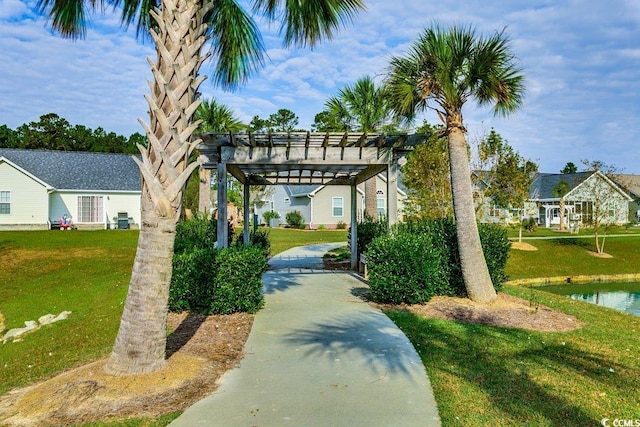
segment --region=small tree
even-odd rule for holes
[[[579,197],[586,200],[590,200],[591,209],[590,215],[587,216],[587,221],[592,227],[594,232],[595,244],[597,253],[604,253],[605,240],[609,227],[617,222],[616,211],[622,206],[617,206],[621,195],[629,200],[631,200],[626,193],[622,192],[613,180],[614,175],[618,175],[621,171],[613,165],[609,165],[601,161],[590,161],[583,158],[582,162],[585,166],[587,170],[594,170],[593,174],[583,182],[580,185],[574,193]],[[626,213],[628,208],[624,207]]]

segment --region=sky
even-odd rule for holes
[[[200,88],[204,98],[214,97],[231,108],[246,124],[256,115],[265,118],[283,107],[298,115],[301,128],[309,129],[316,114],[324,109],[325,102],[342,88],[367,75],[382,82],[392,56],[403,55],[426,28],[435,23],[442,25],[472,25],[479,34],[487,35],[504,30],[526,78],[526,95],[521,109],[505,118],[494,116],[491,110],[468,102],[463,110],[469,141],[476,141],[493,128],[524,157],[538,163],[542,172],[558,173],[568,161],[582,167],[581,159],[600,160],[625,172],[640,174],[640,2],[636,0],[470,0],[466,1],[388,0],[364,0],[367,8],[332,39],[313,49],[284,49],[278,33],[279,25],[258,19],[269,55],[266,65],[236,92],[224,92],[207,79]],[[125,30],[120,25],[118,14],[109,9],[93,16],[85,39],[73,42],[56,36],[37,12],[36,1],[0,0],[0,123],[14,129],[23,124],[38,120],[41,115],[53,112],[75,124],[101,128],[125,135],[142,131],[138,118],[147,121],[147,105],[143,95],[149,92],[147,81],[152,77],[146,57],[156,58],[152,44],[137,41],[134,29]],[[214,68],[212,63],[206,61],[200,72],[206,74]],[[438,124],[436,115],[428,112],[422,119]]]

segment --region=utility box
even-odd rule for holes
[[[126,212],[119,212],[118,215],[117,219],[117,223],[118,229],[129,229],[129,224],[128,213]]]

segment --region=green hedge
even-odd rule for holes
[[[197,216],[189,220],[185,220],[181,221],[177,224],[175,241],[174,246],[174,254],[180,254],[198,248],[202,248],[215,249],[217,238],[217,221],[214,217],[208,218],[201,216]]]
[[[236,312],[254,312],[261,308],[263,303],[262,286],[262,275],[267,269],[267,260],[261,247],[249,246],[239,246],[220,250],[197,248],[188,252],[174,255],[173,264],[173,272],[170,290],[169,307],[171,311],[178,312],[186,311],[206,314],[228,314]]]
[[[370,293],[373,300],[382,303],[425,303],[434,295],[451,295],[467,296],[461,272],[455,225],[451,220],[419,220],[396,225],[392,232],[374,239],[367,247],[366,254],[369,274]],[[499,289],[506,280],[505,268],[510,246],[505,229],[495,225],[479,224],[479,233],[490,275],[495,288]]]
[[[378,237],[369,244],[366,254],[369,271],[370,296],[374,301],[398,304],[403,302],[411,304],[426,302],[435,294],[440,294],[448,285],[446,276],[441,268],[442,262],[442,252],[433,243],[430,236],[426,234],[413,234],[406,232],[401,232]]]

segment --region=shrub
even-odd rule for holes
[[[386,219],[375,219],[365,213],[364,221],[357,223],[357,251],[358,257],[365,252],[369,244],[374,238],[387,234],[389,230],[388,224]],[[351,238],[351,226],[348,233],[348,241],[350,246]]]
[[[263,218],[268,226],[271,220],[272,219],[278,219],[280,218],[280,214],[278,212],[271,210],[272,211],[267,211],[263,213]]]
[[[174,269],[171,282],[169,302],[169,310],[178,312],[185,311],[201,313],[206,315],[215,314],[228,314],[236,312],[255,312],[263,305],[262,286],[262,274],[267,270],[267,262],[263,250],[256,246],[241,246],[217,250],[213,249],[195,249],[187,253],[174,255],[173,264]]]
[[[522,219],[522,225],[525,230],[529,232],[535,232],[537,229],[537,222],[535,218],[530,218],[526,219]]]
[[[325,225],[322,224],[318,226],[317,229],[319,231],[323,231],[327,229]]]
[[[255,246],[261,248],[265,256],[268,257],[270,252],[270,248],[269,231],[266,229],[259,229],[257,230],[250,231],[250,240],[249,238],[250,245]],[[236,240],[235,245],[239,246],[243,245],[244,239],[244,232],[241,232]]]
[[[268,265],[262,249],[255,246],[243,246],[219,250],[216,259],[217,271],[212,285],[213,289],[213,298],[210,304],[210,314],[229,314],[237,312],[245,312],[254,313],[263,306],[262,281],[262,275],[267,269]]]
[[[433,295],[452,295],[467,296],[461,271],[455,224],[450,220],[421,220],[397,224],[389,235],[375,239],[369,246],[366,253],[370,277],[371,295],[376,302],[390,302],[397,303],[397,298],[404,297],[406,303],[425,302]],[[479,224],[479,233],[489,273],[495,288],[499,289],[506,279],[505,269],[510,245],[505,228],[495,225]],[[373,290],[373,280],[378,281],[377,286],[386,286],[391,288],[385,291]],[[426,283],[414,275],[423,275],[434,280],[433,284]],[[438,274],[432,274],[430,268],[437,268]],[[377,263],[383,263],[382,267],[378,268]],[[420,302],[419,298],[426,298]]]
[[[366,254],[369,267],[369,276],[370,296],[374,301],[388,303],[407,303],[412,304],[427,302],[434,294],[441,294],[447,286],[447,277],[441,268],[442,262],[442,250],[434,245],[429,234],[413,234],[406,232],[401,232],[378,237],[369,244]]]
[[[347,228],[347,224],[343,221],[339,221],[336,226],[337,229],[340,230],[345,230]]]
[[[302,229],[304,228],[304,219],[300,211],[291,211],[286,214],[286,221],[289,226],[293,228]]]
[[[177,225],[174,246],[174,254],[180,254],[197,248],[208,249],[215,249],[217,238],[217,221],[212,215],[209,219],[203,216],[196,215],[192,219],[180,221]]]
[[[217,267],[215,264],[217,250],[196,248],[188,252],[173,255],[173,271],[171,280],[169,300],[169,310],[176,312],[187,311],[208,314],[210,303],[213,298],[213,286],[211,286],[211,282],[216,273]]]

